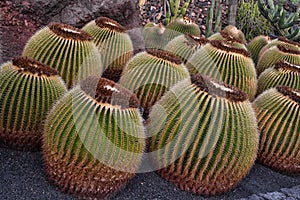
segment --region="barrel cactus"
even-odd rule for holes
[[[39,150],[41,146],[43,124],[46,116],[50,108],[58,98],[66,92],[66,87],[62,79],[58,76],[58,72],[52,68],[34,60],[23,57],[19,57],[5,63],[0,66],[0,142],[6,146],[21,150],[28,150],[32,151]]]
[[[166,29],[164,25],[162,24],[158,24],[151,22],[150,22],[146,24],[143,29],[143,34],[145,45],[145,49],[155,49],[162,50],[166,47],[165,46],[169,41],[169,39],[164,36],[164,33]]]
[[[300,130],[300,123],[299,119],[300,113],[300,90],[295,89],[285,86],[277,86],[276,88],[272,88],[259,95],[253,104],[257,114],[258,126],[260,130],[260,142],[258,154],[258,161],[266,165],[275,170],[287,173],[300,173],[300,142],[299,138]]]
[[[169,38],[169,41],[173,39],[177,36],[183,34],[188,33],[199,37],[201,34],[201,32],[199,26],[189,18],[187,17],[181,17],[183,18],[178,18],[167,25],[166,26],[166,31],[164,32],[165,36],[165,37]]]
[[[254,163],[257,154],[259,138],[254,110],[245,93],[238,89],[222,83],[202,75],[192,75],[192,83],[182,82],[175,86],[168,92],[153,106],[147,122],[148,133],[151,137],[151,157],[159,175],[171,182],[183,190],[194,193],[208,195],[222,194],[235,187],[240,180],[247,174]]]
[[[271,42],[271,41],[270,37],[262,35],[261,35],[254,38],[248,43],[247,48],[249,52],[250,52],[255,63],[256,65],[257,63],[259,54],[262,48],[266,45]]]
[[[146,52],[142,52],[134,56],[127,65],[123,74],[120,80],[121,85],[135,93],[141,104],[144,110],[144,117],[148,117],[147,116],[152,105],[171,87],[180,81],[184,79],[189,79],[189,74],[185,66],[184,66],[179,58],[169,52],[158,50],[151,49]]]
[[[82,29],[90,34],[94,38],[94,42],[98,48],[102,57],[103,65],[105,69],[102,76],[103,77],[110,79],[117,82],[122,72],[124,67],[133,54],[133,45],[130,37],[125,27],[124,27],[116,21],[109,18],[103,17],[98,17],[97,19],[93,20],[84,26]]]
[[[191,34],[185,33],[187,34],[177,36],[177,37],[172,40],[166,45],[165,50],[174,54],[182,59],[185,64],[187,61],[197,49],[209,42],[206,38],[200,37]]]
[[[250,53],[246,50],[234,47],[226,42],[222,41],[214,40],[216,41],[211,41],[197,50],[191,57],[188,61],[186,65],[191,74],[203,74],[217,79],[227,84],[232,85],[238,88],[247,93],[250,99],[252,100],[256,94],[257,84],[257,79],[256,75],[255,66]]]
[[[139,168],[145,146],[143,121],[139,109],[139,102],[135,95],[128,90],[117,84],[107,79],[91,76],[81,82],[59,100],[49,114],[46,121],[45,126],[43,142],[43,155],[45,162],[45,167],[50,180],[62,190],[84,199],[102,199],[112,196],[126,185],[125,184],[133,177]]]
[[[256,67],[258,75],[259,75],[265,70],[272,67],[277,61],[286,61],[292,64],[300,65],[300,49],[298,50],[290,48],[284,45],[276,45],[266,50],[259,59]]]
[[[93,42],[93,38],[87,33],[70,25],[58,23],[52,23],[41,29],[32,36],[27,43],[23,51],[23,55],[39,61],[58,70],[60,75],[66,83],[69,88],[73,87],[76,83],[90,75],[101,75],[103,71],[101,56],[96,46]]]
[[[285,61],[279,61],[275,63],[274,67],[272,67],[267,69],[259,76],[258,81],[258,89],[257,94],[260,94],[266,90],[270,88],[277,87],[275,86],[282,85],[286,86],[300,90],[300,65],[297,65],[291,64]]]

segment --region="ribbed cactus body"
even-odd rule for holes
[[[284,86],[277,86],[276,88],[272,88],[259,95],[253,104],[257,114],[258,125],[260,130],[260,142],[258,156],[258,161],[278,171],[289,173],[300,173],[300,142],[299,138],[300,134],[300,123],[299,119],[300,113],[300,91]]]
[[[258,59],[261,49],[269,43],[271,42],[271,39],[267,36],[261,35],[254,38],[248,43],[247,48],[249,52],[250,52],[255,63],[257,64]]]
[[[256,67],[257,71],[258,76],[259,75],[265,70],[272,67],[277,61],[286,61],[292,64],[300,65],[300,49],[298,50],[293,49],[288,47],[284,45],[276,45],[266,50],[263,54],[259,59]]]
[[[247,95],[241,91],[232,87],[203,76],[197,75],[192,77],[192,84],[188,83],[182,83],[175,86],[154,105],[149,116],[147,123],[148,134],[152,136],[150,146],[154,165],[158,169],[158,173],[164,178],[173,183],[182,189],[190,192],[199,194],[212,195],[224,193],[231,189],[247,174],[254,163],[258,147],[258,141],[259,137],[257,127],[254,110],[252,108],[251,104],[247,99]]]
[[[280,85],[287,86],[296,89],[300,90],[300,65],[294,65],[289,63],[285,61],[279,61],[275,63],[274,67],[272,67],[267,69],[259,76],[258,81],[258,89],[257,94],[260,94],[266,90]]]
[[[62,190],[76,195],[84,199],[101,199],[112,195],[124,187],[128,180],[134,176],[140,165],[145,144],[144,139],[144,132],[143,121],[138,108],[139,104],[137,99],[134,94],[117,84],[107,79],[95,77],[88,77],[59,100],[48,116],[45,125],[43,151],[46,169],[51,180]]]
[[[114,20],[104,17],[99,17],[85,25],[82,29],[90,34],[94,38],[94,42],[98,48],[101,54],[104,68],[106,69],[103,74],[103,77],[111,79],[117,82],[121,74],[124,67],[133,54],[133,45],[129,35],[125,30],[127,29]]]
[[[208,40],[204,38],[189,34],[183,34],[185,35],[180,35],[175,38],[168,43],[165,48],[166,51],[170,52],[179,57],[183,60],[184,63],[189,59],[196,50],[207,43],[208,43]]]
[[[253,99],[256,93],[257,85],[257,80],[255,68],[254,63],[248,51],[242,49],[236,48],[227,43],[223,41],[211,41],[211,42],[203,46],[196,51],[188,61],[186,65],[191,74],[203,74],[217,79],[227,84],[232,85],[238,88],[247,93],[250,99]]]
[[[169,38],[171,40],[175,38],[176,36],[187,33],[200,37],[201,33],[199,26],[197,24],[187,17],[182,17],[184,18],[179,18],[171,22],[166,26],[165,37]]]
[[[144,110],[145,117],[147,116],[152,105],[168,90],[174,85],[179,82],[185,79],[189,79],[189,74],[186,68],[182,63],[180,59],[169,52],[157,50],[149,50],[146,52],[142,52],[134,56],[129,62],[120,80],[120,84],[122,85],[136,94]]]
[[[62,79],[58,76],[58,72],[52,68],[51,68],[31,59],[21,57],[5,63],[0,66],[0,142],[7,146],[22,150],[36,150],[40,149],[42,134],[44,119],[50,108],[58,98],[66,92],[66,87]]]
[[[93,42],[93,38],[87,33],[70,25],[55,23],[51,23],[34,34],[27,43],[23,51],[23,55],[32,58],[58,70],[60,75],[66,83],[69,88],[73,87],[77,83],[90,75],[101,75],[103,71],[101,56],[96,46]]]
[[[214,34],[209,37],[208,36],[208,40],[212,41],[214,40],[218,40],[225,41],[231,45],[232,46],[236,48],[243,49],[247,50],[247,48],[245,44],[246,43],[245,41],[240,39],[237,35],[229,33],[224,30],[220,31],[222,32],[218,32]]]
[[[152,22],[150,22],[146,24],[143,29],[143,34],[145,45],[145,49],[155,49],[162,50],[166,47],[164,46],[172,39],[167,38],[164,33],[166,30],[165,26],[161,24],[157,24]]]
[[[222,30],[227,33],[228,33],[228,34],[233,36],[233,37],[237,38],[243,42],[241,43],[246,43],[246,38],[243,32],[239,29],[233,25],[229,25],[227,26]]]

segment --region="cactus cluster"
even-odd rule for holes
[[[49,110],[56,100],[66,92],[66,87],[62,79],[58,76],[58,72],[52,68],[34,60],[24,57],[19,57],[5,63],[0,66],[0,142],[9,147],[24,150],[39,150],[41,146],[41,142],[43,126],[44,121]]]
[[[261,51],[265,46],[271,42],[271,39],[267,36],[261,35],[254,38],[247,44],[247,48],[250,53],[251,53],[253,61],[257,64],[259,55]]]
[[[128,180],[133,177],[140,165],[145,145],[144,139],[144,134],[143,121],[139,111],[139,102],[135,95],[128,90],[117,84],[107,79],[93,76],[84,80],[77,86],[68,92],[64,97],[59,100],[48,115],[45,125],[43,149],[46,170],[51,180],[60,188],[64,191],[74,194],[82,198],[99,199],[105,198],[111,196],[124,187]]]
[[[179,0],[166,0],[167,5],[168,9],[167,13],[166,14],[165,24],[167,25],[171,22],[177,19],[177,18],[181,18],[184,17],[185,14],[188,7],[190,3],[190,0],[185,0],[183,5],[180,9],[180,5],[181,1]]]
[[[90,75],[101,75],[103,71],[103,67],[101,61],[101,56],[96,46],[93,41],[93,38],[87,33],[70,25],[58,23],[52,23],[37,32],[30,38],[25,47],[22,54],[24,56],[32,58],[58,70],[60,75],[66,83],[69,89],[75,85],[81,80]]]
[[[175,86],[155,104],[151,112],[147,123],[148,133],[151,137],[151,143],[150,148],[153,153],[152,157],[154,165],[159,169],[158,174],[182,189],[193,193],[211,195],[225,193],[236,185],[249,171],[255,160],[258,147],[258,134],[254,110],[245,93],[233,87],[204,76],[196,75],[191,78],[193,83],[183,82]]]

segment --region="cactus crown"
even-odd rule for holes
[[[27,57],[19,57],[13,59],[12,62],[13,65],[19,68],[19,72],[28,72],[34,75],[40,76],[44,75],[45,76],[51,77],[49,76],[54,76],[58,75],[58,71],[40,62]]]
[[[209,40],[203,37],[201,37],[188,33],[183,34],[185,35],[185,37],[187,40],[188,41],[187,44],[188,45],[193,47],[196,41],[197,44],[203,45],[210,42],[209,41]]]
[[[211,45],[221,50],[228,52],[233,52],[239,54],[241,54],[247,57],[251,57],[251,55],[247,50],[234,47],[229,43],[225,41],[217,40],[214,40],[210,41]]]
[[[299,90],[285,86],[284,86],[281,85],[276,87],[277,91],[279,92],[285,96],[287,96],[294,101],[299,105],[300,105],[300,90]]]
[[[226,40],[230,42],[236,42],[241,44],[245,44],[246,43],[242,40],[236,37],[235,37],[226,31],[224,30],[223,29],[220,33],[222,37]]]
[[[95,21],[96,25],[101,28],[106,28],[113,31],[119,32],[121,33],[126,32],[126,31],[125,27],[124,27],[114,20],[110,19],[111,18],[102,17],[98,17]]]
[[[191,82],[203,91],[208,93],[212,95],[217,95],[215,96],[223,97],[230,101],[235,102],[241,102],[247,100],[248,98],[247,94],[240,90],[232,86],[218,81],[209,77],[202,75],[197,74],[191,76]]]
[[[67,24],[57,23],[52,23],[48,25],[49,29],[57,35],[64,38],[69,39],[84,41],[92,41],[93,39],[91,35],[84,31]]]
[[[125,88],[114,82],[104,78],[100,78],[96,76],[91,76],[81,82],[80,86],[83,91],[94,99],[99,103],[105,103],[109,104],[113,106],[119,106],[123,109],[132,108],[139,108],[139,102],[136,96],[131,92]],[[94,84],[97,83],[96,85]]]
[[[293,54],[300,55],[300,51],[293,49],[290,48],[286,46],[282,45],[277,45],[277,47],[281,52]]]
[[[292,64],[286,61],[281,61],[283,60],[276,62],[274,68],[277,69],[286,69],[291,71],[300,73],[300,66],[298,65]]]
[[[182,62],[181,58],[170,52],[157,49],[147,49],[147,53],[149,53],[149,54],[158,58],[163,59],[176,64],[181,64]]]
[[[279,39],[278,40],[283,42],[286,43],[294,45],[298,47],[300,47],[300,43],[293,41],[290,40],[285,37],[281,36],[277,38]]]

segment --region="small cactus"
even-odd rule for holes
[[[91,76],[84,80],[67,93],[64,97],[59,100],[48,115],[45,125],[43,144],[43,155],[45,162],[45,167],[50,180],[53,182],[62,190],[84,199],[102,199],[112,196],[126,185],[129,179],[133,177],[137,171],[140,165],[145,146],[143,121],[139,111],[139,102],[135,95],[121,86],[107,79]]]
[[[207,77],[199,75],[192,75],[192,83],[184,82],[176,85],[159,100],[153,107],[150,113],[147,123],[148,134],[152,136],[150,148],[152,155],[153,164],[158,170],[158,174],[183,190],[202,195],[210,195],[223,194],[236,186],[239,181],[247,174],[253,165],[256,158],[259,137],[257,129],[255,114],[251,104],[247,99],[247,95],[240,90]]]
[[[260,132],[260,142],[258,154],[258,162],[262,163],[275,170],[287,173],[300,173],[299,164],[300,166],[300,142],[299,138],[300,130],[300,123],[299,119],[300,113],[300,91],[286,86],[277,86],[276,88],[272,88],[259,95],[253,103],[254,108],[257,114],[258,125]]]
[[[180,6],[180,0],[166,0],[168,7],[168,12],[166,14],[165,24],[167,25],[171,22],[177,19],[177,18],[181,18],[184,17],[185,14],[190,2],[190,0],[185,0],[184,3],[184,4],[181,9]]]
[[[220,32],[221,28],[222,7],[222,4],[220,4],[220,0],[214,1],[216,0],[212,0],[207,14],[206,21],[206,30],[205,35],[207,38],[213,34],[215,32]],[[213,21],[215,21],[214,28],[213,25]]]
[[[227,84],[232,85],[240,89],[248,94],[250,100],[254,99],[256,93],[257,85],[257,80],[255,68],[254,63],[249,52],[243,49],[237,48],[232,46],[224,41],[214,40],[198,49],[191,57],[187,62],[186,66],[191,74],[203,74],[219,80]]]
[[[62,79],[58,76],[58,72],[52,68],[34,60],[23,57],[19,57],[5,63],[0,66],[0,142],[6,146],[17,149],[34,151],[40,149],[42,134],[44,120],[50,108],[58,98],[66,92],[66,87]]]
[[[135,93],[141,104],[144,109],[144,116],[146,119],[150,109],[155,102],[160,99],[160,97],[174,85],[180,81],[184,79],[189,79],[189,74],[186,68],[182,63],[181,59],[177,57],[169,52],[158,50],[149,50],[146,52],[142,52],[134,56],[127,65],[123,74],[120,80],[121,85]]]
[[[247,48],[250,53],[251,53],[253,61],[254,61],[256,65],[258,61],[259,54],[262,48],[267,45],[267,44],[271,42],[271,41],[270,37],[262,35],[261,35],[254,38],[248,43]]]
[[[272,67],[277,61],[286,61],[292,64],[299,65],[300,65],[300,49],[298,50],[293,49],[288,47],[285,45],[280,44],[272,47],[266,50],[259,59],[256,67],[257,71],[258,76],[259,75],[265,70]]]
[[[85,25],[82,29],[90,34],[94,38],[94,42],[98,48],[102,57],[103,65],[105,69],[102,76],[103,77],[110,79],[117,82],[120,77],[124,67],[133,54],[133,45],[130,37],[127,32],[126,28],[121,25],[116,21],[105,17],[99,17]]]
[[[93,42],[93,38],[87,33],[70,25],[58,23],[51,23],[34,34],[27,43],[23,51],[23,55],[39,61],[58,70],[60,75],[66,83],[69,88],[73,87],[76,83],[90,75],[101,75],[103,71],[101,56],[97,48]]]
[[[275,86],[281,85],[290,87],[296,89],[300,90],[300,65],[294,65],[289,63],[285,61],[279,61],[275,63],[274,67],[272,67],[267,69],[259,76],[258,81],[258,89],[257,93],[258,95],[270,88],[277,87]]]
[[[206,38],[200,37],[190,34],[186,33],[186,34],[178,36],[172,40],[166,45],[165,50],[174,54],[182,59],[185,64],[187,61],[197,49],[209,42]]]

